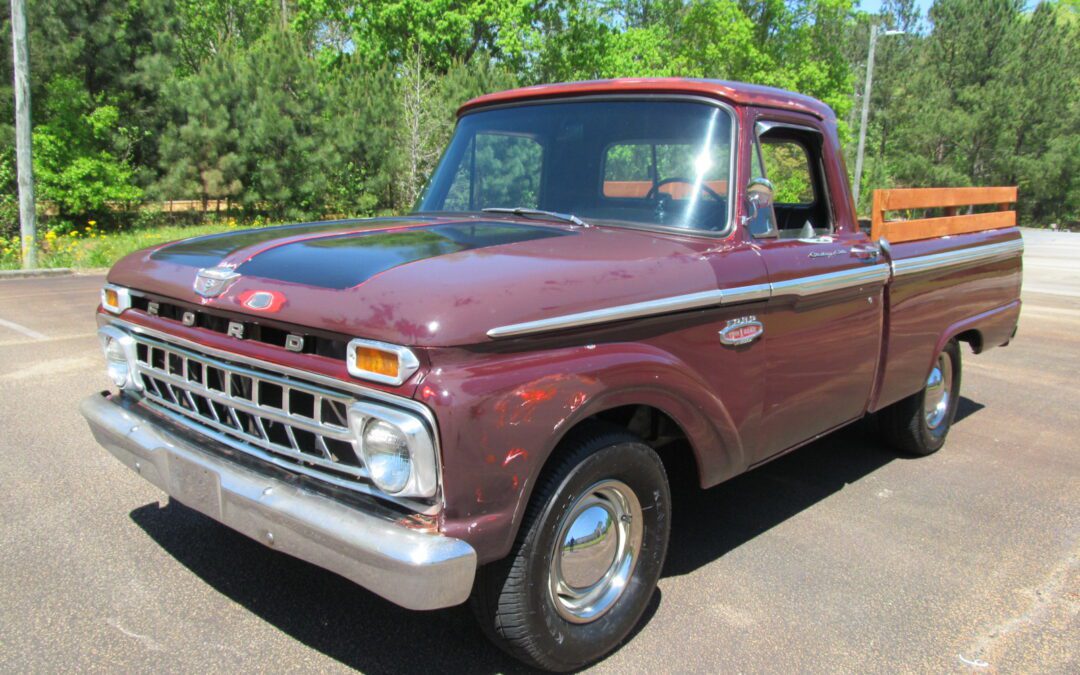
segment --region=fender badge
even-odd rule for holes
[[[828,251],[815,251],[809,253],[808,257],[813,258],[829,258],[845,254],[843,250],[830,250]]]
[[[238,300],[245,307],[252,310],[264,312],[276,312],[285,304],[286,300],[285,296],[279,292],[260,290],[250,290],[240,294]]]
[[[239,278],[240,274],[234,271],[234,266],[222,265],[217,267],[201,269],[198,273],[193,286],[196,293],[205,298],[212,298],[221,295],[235,280]]]
[[[733,319],[728,321],[723,329],[719,333],[721,342],[726,345],[742,345],[750,343],[760,337],[764,331],[764,325],[758,321],[754,315],[749,316]]]

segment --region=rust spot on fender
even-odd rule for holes
[[[533,404],[551,400],[556,394],[558,390],[554,387],[523,389],[514,393],[523,400],[524,404]]]
[[[582,391],[583,392],[577,392],[572,398],[568,407],[571,413],[576,410],[583,405],[587,397],[586,393]]]
[[[528,452],[521,448],[512,448],[507,454],[503,462],[503,466],[507,466],[511,462],[519,458],[528,458]]]

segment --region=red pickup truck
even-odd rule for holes
[[[929,454],[942,446],[958,406],[962,341],[976,353],[1009,342],[1019,321],[1022,241],[1015,224],[1015,188],[878,192],[869,233],[856,220],[832,111],[819,101],[787,91],[716,81],[657,78],[532,87],[481,97],[462,106],[456,131],[415,212],[405,217],[291,225],[195,238],[134,253],[111,269],[98,312],[101,339],[115,391],[89,397],[81,406],[97,440],[121,461],[181,502],[265,544],[335,572],[406,608],[435,609],[470,601],[485,630],[500,646],[529,664],[558,671],[578,668],[612,651],[639,621],[664,566],[671,519],[670,469],[688,463],[705,489],[872,413],[889,441],[907,453]],[[888,218],[928,208],[917,221]]]

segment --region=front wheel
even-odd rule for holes
[[[923,390],[884,409],[880,414],[885,440],[902,452],[923,456],[931,454],[942,447],[955,417],[959,401],[961,377],[961,364],[959,344],[952,339],[938,355],[932,367]]]
[[[636,437],[617,429],[598,426],[578,436],[538,483],[513,550],[506,559],[480,568],[471,604],[486,633],[503,649],[529,665],[559,672],[576,669],[597,660],[618,646],[640,619],[653,593],[665,560],[670,528],[670,490],[660,456]]]

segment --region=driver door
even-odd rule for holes
[[[881,344],[883,314],[882,303],[887,267],[877,260],[877,249],[857,226],[848,208],[836,208],[838,196],[847,193],[831,188],[844,179],[816,120],[802,122],[798,124],[769,122],[757,125],[757,173],[772,183],[772,203],[766,206],[765,228],[756,228],[756,244],[765,264],[773,290],[765,324],[766,388],[761,427],[766,430],[760,450],[759,461],[802,443],[863,415],[872,391]]]

